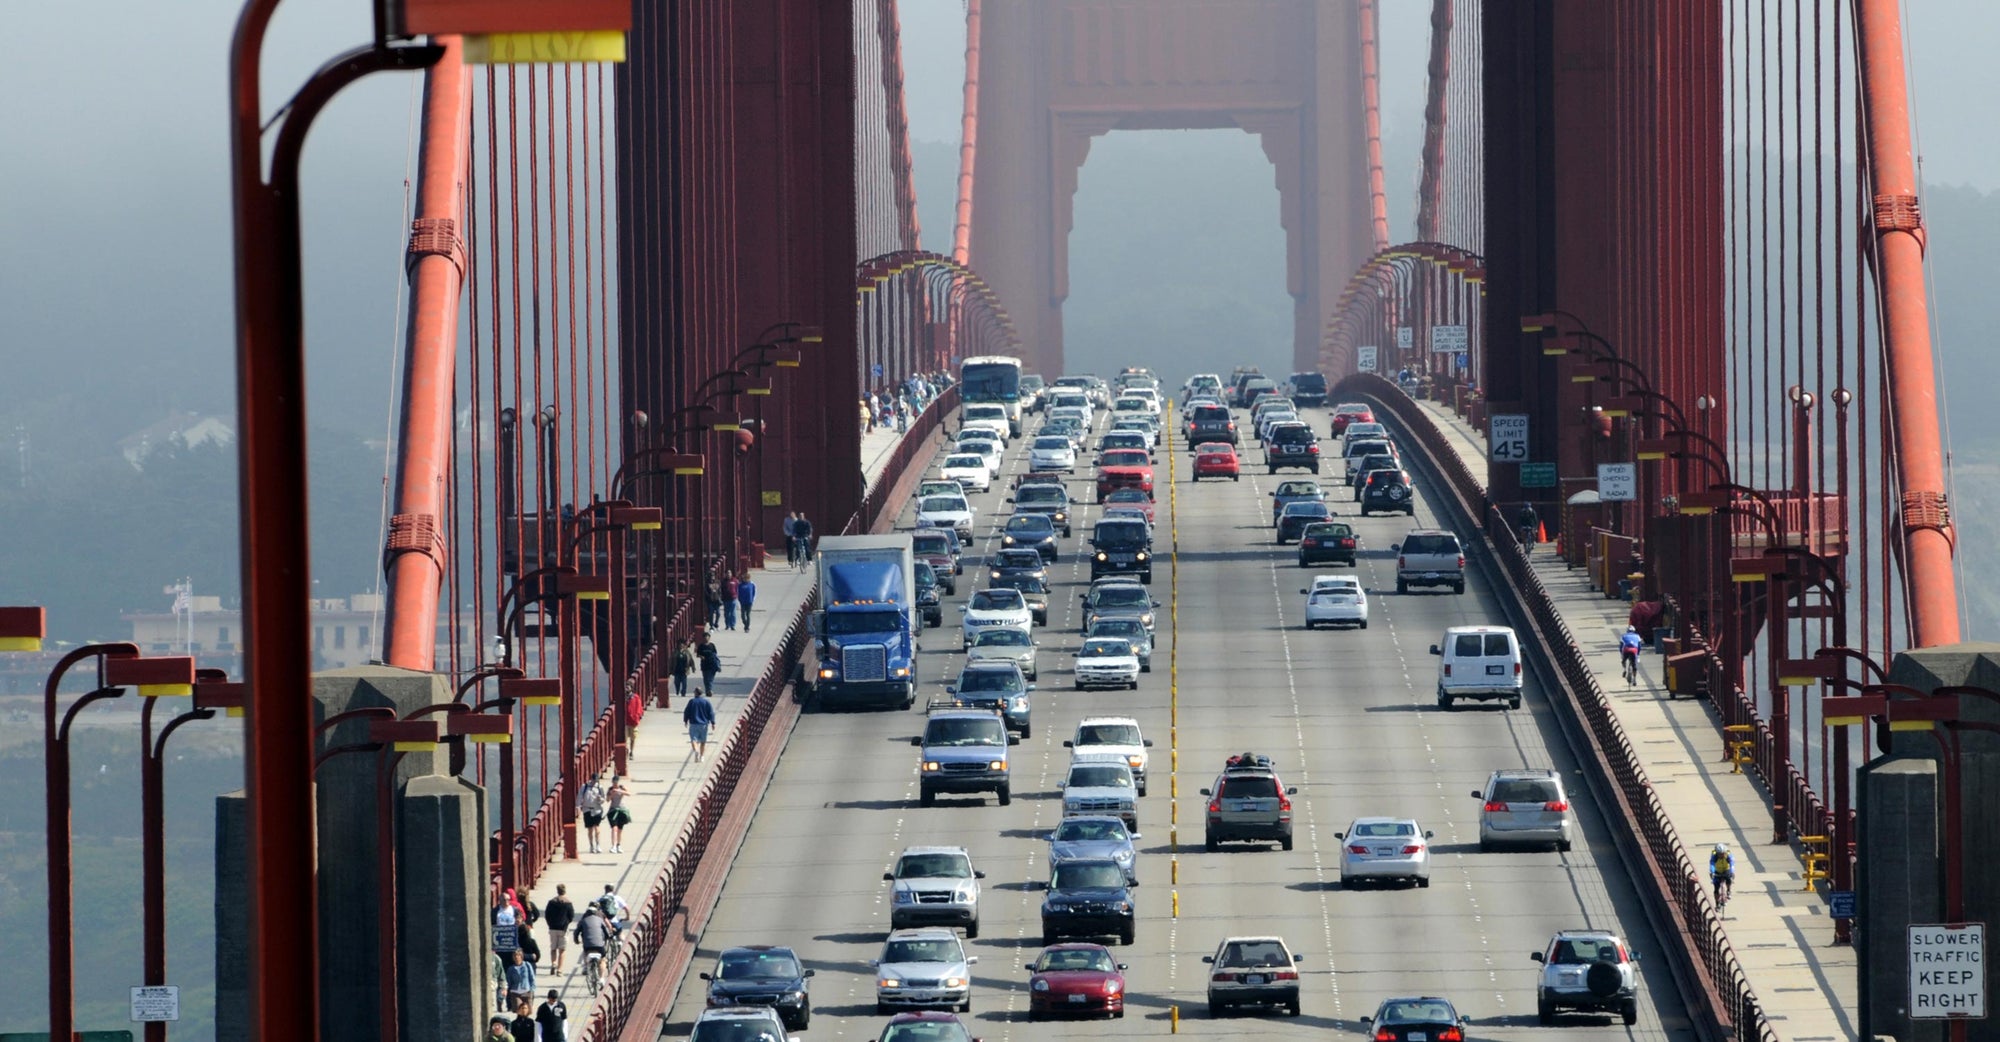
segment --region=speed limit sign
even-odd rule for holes
[[[1525,414],[1500,414],[1490,417],[1489,438],[1489,457],[1493,462],[1520,463],[1527,460],[1529,449],[1528,428],[1529,416]]]

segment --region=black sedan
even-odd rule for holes
[[[1339,522],[1313,522],[1304,527],[1299,543],[1299,566],[1304,567],[1319,563],[1335,563],[1353,566],[1356,561],[1358,538],[1350,525]]]
[[[1047,562],[1053,563],[1059,559],[1058,532],[1051,518],[1043,514],[1017,514],[1009,518],[1002,531],[1003,548],[1036,550]]]
[[[1293,503],[1285,507],[1277,525],[1276,542],[1283,545],[1301,537],[1304,530],[1309,524],[1329,520],[1333,514],[1325,502],[1309,501]]]
[[[994,555],[988,566],[990,580],[994,582],[1020,577],[1047,578],[1046,563],[1040,554],[1031,548],[1003,549]]]
[[[1360,494],[1360,513],[1364,516],[1374,512],[1401,512],[1410,516],[1414,515],[1415,494],[1407,473],[1400,470],[1383,469],[1370,472],[1363,483]]]
[[[810,1016],[809,978],[814,975],[813,969],[803,968],[790,948],[761,945],[727,948],[720,953],[715,969],[699,976],[708,983],[707,1005],[711,1008],[744,1005],[760,1005],[774,1008],[787,1029],[803,1031],[808,1027]]]
[[[1374,1016],[1363,1018],[1362,1026],[1377,1042],[1401,1042],[1405,1040],[1429,1042],[1464,1042],[1464,1028],[1470,1024],[1471,1018],[1458,1013],[1452,1003],[1442,997],[1421,997],[1391,998],[1383,1001]]]

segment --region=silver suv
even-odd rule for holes
[[[1567,1009],[1593,1011],[1617,1011],[1628,1026],[1637,1022],[1638,958],[1619,937],[1606,931],[1561,931],[1552,938],[1546,951],[1530,953],[1533,960],[1543,964],[1537,995],[1538,1022],[1545,1026],[1551,1024],[1557,1011]]]
[[[1480,849],[1486,852],[1504,844],[1553,844],[1558,851],[1569,851],[1572,847],[1570,806],[1560,775],[1546,768],[1493,771],[1483,790],[1475,790],[1470,794],[1482,803],[1480,823]]]
[[[1129,832],[1135,837],[1140,834],[1137,811],[1137,790],[1132,771],[1125,756],[1112,753],[1082,753],[1072,758],[1066,778],[1057,785],[1062,791],[1062,816],[1115,816],[1123,819]]]
[[[1401,542],[1390,547],[1397,554],[1396,591],[1401,594],[1416,586],[1450,586],[1455,594],[1464,594],[1466,554],[1456,534],[1449,531],[1420,529],[1409,532]]]
[[[876,973],[876,1008],[879,1015],[888,1015],[902,1009],[954,1009],[959,1012],[971,1012],[971,966],[978,956],[967,956],[959,936],[949,929],[930,928],[894,931],[888,937],[878,959],[869,963]]]
[[[903,850],[892,870],[884,873],[883,880],[893,882],[891,930],[930,925],[965,926],[967,938],[977,938],[979,931],[978,903],[983,872],[974,869],[965,847],[913,846]]]

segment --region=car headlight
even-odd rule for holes
[[[1104,561],[1108,560],[1108,553],[1101,551],[1095,555],[1096,560],[1100,561]]]
[[[1046,992],[1050,990],[1050,984],[1045,978],[1036,978],[1031,985],[1032,989],[1037,992]]]
[[[1114,860],[1121,863],[1129,863],[1133,858],[1133,851],[1122,849],[1117,851],[1112,855]]]
[[[910,671],[908,667],[899,667],[894,671],[894,675],[900,677],[909,675]]]
[[[915,897],[913,891],[903,890],[897,890],[894,895],[894,903],[899,904],[907,904],[914,903]]]
[[[1006,770],[1008,765],[1006,760],[998,760],[989,762],[989,769],[996,770]]]
[[[961,987],[967,985],[967,979],[963,977],[948,977],[944,979],[944,987],[951,988]]]
[[[1147,552],[1141,551],[1136,554],[1136,559],[1142,561],[1146,560],[1148,556]]]
[[[1115,907],[1118,912],[1128,912],[1132,911],[1132,904],[1128,901],[1119,901]]]
[[[1010,545],[1014,544],[1015,540],[1013,536],[1010,535],[1003,538],[1003,545]]]
[[[1066,520],[1066,513],[1062,512],[1058,512],[1053,515],[1053,519],[1058,522],[1062,522]]]
[[[927,772],[935,772],[941,769],[940,763],[936,761],[925,761],[922,766],[922,769]]]
[[[902,986],[902,982],[898,979],[890,978],[879,978],[876,985],[880,988],[898,988]]]
[[[990,577],[995,580],[1000,579],[1002,574],[999,570],[990,570]],[[1011,542],[1011,536],[1009,540]]]
[[[1108,979],[1104,985],[1105,994],[1110,995],[1118,994],[1122,989],[1122,982],[1116,979]]]
[[[1012,708],[1019,710],[1025,710],[1029,708],[1028,704],[1028,700],[1026,696],[1016,696],[1012,701]]]
[[[820,679],[830,679],[835,676],[836,670],[830,667],[826,667],[821,669],[818,674]]]
[[[1138,755],[1130,755],[1128,758],[1128,765],[1135,769],[1143,767],[1144,763],[1144,759]]]
[[[1141,616],[1141,624],[1149,627],[1154,624],[1154,617],[1152,613],[1147,613]]]

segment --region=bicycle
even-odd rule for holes
[[[1733,873],[1729,874],[1716,874],[1712,875],[1717,910],[1721,911],[1725,907],[1733,887]]]
[[[607,954],[603,951],[585,950],[584,955],[584,971],[588,993],[594,997],[598,992],[602,981],[604,962]]]
[[[1637,650],[1629,647],[1621,648],[1622,670],[1625,681],[1629,687],[1635,686],[1638,673],[1639,656]]]

